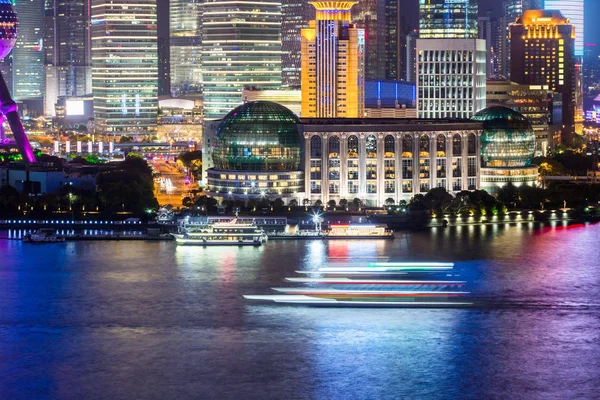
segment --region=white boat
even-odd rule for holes
[[[324,239],[393,239],[394,235],[393,231],[389,230],[386,225],[365,225],[361,224],[351,225],[345,225],[331,224],[329,230],[325,231],[324,235]]]
[[[224,223],[216,223],[204,225],[185,225],[180,228],[180,232],[172,235],[178,245],[199,245],[203,246],[214,245],[231,245],[235,246],[244,245],[260,246],[267,241],[267,236],[264,231],[253,223],[240,223],[235,220]]]
[[[34,243],[50,243],[63,242],[65,241],[65,237],[57,235],[53,228],[40,228],[23,239],[24,241]]]

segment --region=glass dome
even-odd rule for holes
[[[217,137],[214,144],[213,159],[215,169],[241,171],[295,171],[299,169],[301,158],[301,143],[297,125],[300,121],[294,113],[282,105],[267,101],[256,101],[243,104],[228,113],[222,120],[217,129]]]
[[[476,114],[472,119],[478,121],[482,121],[484,126],[484,130],[480,140],[481,144],[482,167],[523,167],[531,165],[535,151],[535,135],[530,122],[521,114],[509,108],[499,106],[495,106],[484,109]]]

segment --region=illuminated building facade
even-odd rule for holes
[[[315,15],[315,10],[307,1],[287,0],[282,0],[281,4],[282,18],[282,26],[281,30],[282,40],[282,85],[289,88],[298,89],[301,85],[301,29],[308,27],[309,21],[314,19]]]
[[[575,30],[575,36],[574,53],[576,57],[583,57],[584,53],[584,0],[544,0],[544,9],[549,11],[554,10],[559,10],[565,17],[569,19]]]
[[[475,39],[478,35],[478,8],[476,0],[420,0],[419,35],[420,39],[454,39],[458,38],[463,39]]]
[[[245,87],[253,86],[263,89],[278,89],[281,85],[281,2],[277,0],[246,1],[238,2],[215,0],[206,0],[202,7],[202,66],[205,119],[216,119],[221,118],[234,108],[242,103],[241,91]]]
[[[90,39],[90,33],[88,21],[90,8],[89,0],[46,0],[45,7],[45,75],[44,114],[48,116],[55,116],[55,105],[59,97],[80,97],[92,93]]]
[[[486,41],[479,39],[417,39],[417,105],[419,118],[469,118],[486,106]]]
[[[353,22],[360,28],[364,29],[365,38],[369,38],[365,42],[365,79],[400,80],[400,36],[401,32],[399,0],[360,0],[353,9]]]
[[[320,200],[325,204],[329,201],[360,199],[368,206],[383,206],[386,199],[391,198],[396,202],[409,199],[419,193],[423,194],[435,187],[444,187],[451,193],[479,188],[480,151],[479,138],[482,132],[482,124],[470,121],[375,119],[303,119],[305,187],[306,197],[313,201]]]
[[[302,55],[301,69],[302,85],[302,117],[333,118],[339,117],[354,118],[364,117],[364,57],[365,43],[364,30],[357,28],[351,22],[351,14],[350,9],[358,2],[352,1],[324,1],[311,3],[316,9],[316,20],[310,21],[309,27],[301,30],[302,39],[301,43]]]
[[[171,95],[175,97],[182,95],[196,94],[201,93],[202,76],[201,65],[201,51],[202,47],[201,34],[201,4],[200,0],[170,0],[170,7],[169,11],[170,19],[170,71]]]
[[[523,13],[516,23],[511,25],[511,80],[521,84],[546,86],[548,89],[562,94],[563,105],[562,116],[564,128],[562,132],[562,139],[565,144],[570,144],[574,132],[575,90],[575,65],[574,50],[575,32],[569,20],[558,11],[529,10]]]
[[[535,156],[547,156],[554,143],[555,135],[559,133],[562,123],[562,95],[549,90],[548,86],[534,85],[523,85],[505,80],[487,80],[487,107],[498,106],[504,106],[516,111],[530,121],[536,137]]]
[[[157,131],[158,87],[157,23],[156,0],[122,0],[117,3],[107,0],[92,0],[91,5],[92,75],[95,123],[97,131],[103,134],[152,135]]]
[[[17,42],[12,52],[12,68],[13,76],[12,78],[13,88],[12,92],[15,100],[19,101],[36,100],[40,102],[40,106],[43,98],[44,86],[44,50],[43,46],[44,40],[44,0],[31,0],[27,1],[18,1],[14,2],[17,13],[19,17],[18,36]]]

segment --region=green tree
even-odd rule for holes
[[[513,184],[509,182],[500,189],[497,196],[499,201],[504,204],[509,208],[516,209],[519,204],[519,193],[517,189]]]
[[[346,199],[340,199],[339,203],[338,203],[340,207],[344,208],[342,209],[347,209],[348,205],[348,200]]]
[[[298,201],[295,199],[291,199],[289,202],[289,206],[292,207],[297,207],[298,205]]]
[[[330,200],[329,200],[327,204],[329,209],[331,210],[335,210],[336,206],[336,201],[332,199]]]
[[[390,207],[394,205],[395,205],[395,200],[392,198],[387,198],[385,201],[385,205],[389,207]]]
[[[316,200],[314,204],[317,207],[322,207],[323,205],[322,201],[319,199],[320,200]]]
[[[354,198],[352,201],[352,207],[354,210],[358,210],[362,207],[363,203],[361,199],[357,198]]]
[[[284,201],[280,198],[276,198],[273,203],[274,208],[276,209],[280,209],[284,207],[285,205]]]

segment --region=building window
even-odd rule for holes
[[[419,161],[420,168],[419,169],[419,175],[420,179],[426,179],[430,178],[430,160],[425,158],[421,158]]]
[[[437,136],[436,145],[436,156],[439,157],[445,157],[446,155],[446,139],[444,135],[439,135]]]
[[[321,180],[321,160],[311,160],[310,163],[311,167],[310,171],[310,175],[311,179],[317,180]]]
[[[329,158],[339,158],[340,156],[340,141],[339,137],[335,136],[333,136],[328,139],[329,154]]]
[[[389,135],[385,137],[384,142],[384,157],[387,158],[394,158],[395,156],[395,138],[391,135]]]
[[[348,181],[348,193],[351,194],[357,194],[359,188],[358,181]]]
[[[469,177],[476,176],[476,157],[468,157],[468,175]]]
[[[419,139],[419,157],[422,158],[426,158],[430,157],[429,148],[429,139],[426,135],[422,135]]]
[[[330,181],[331,180],[339,180],[340,178],[340,160],[338,159],[329,159],[328,163],[329,165],[328,172]]]
[[[319,160],[322,156],[322,141],[321,137],[317,136],[312,136],[310,142],[310,149],[311,159],[318,158]]]
[[[439,157],[436,161],[436,170],[437,178],[446,178],[446,159],[440,158]]]
[[[393,160],[385,160],[384,163],[384,175],[385,179],[394,179],[395,177],[395,160],[391,159]]]
[[[405,158],[411,158],[412,160],[413,154],[413,142],[412,137],[408,135],[404,135],[404,136],[402,140],[402,157]]]
[[[358,175],[358,171],[359,167],[358,164],[358,160],[349,160],[348,163],[348,180],[356,180],[359,178]]]
[[[468,186],[468,190],[475,190],[476,188],[476,178],[473,178],[469,177],[467,181]]]
[[[476,136],[472,133],[468,135],[468,155],[476,155]]]
[[[311,194],[320,194],[321,192],[321,182],[319,181],[311,181],[310,186],[311,184]]]
[[[452,143],[453,151],[452,150],[453,156],[461,156],[462,154],[462,141],[460,135],[456,134],[453,137]]]
[[[348,138],[348,158],[358,158],[359,154],[358,138],[353,135]]]
[[[366,164],[366,179],[377,179],[377,165],[376,160],[368,160]]]
[[[462,177],[462,158],[456,157],[452,159],[452,176],[455,177]]]
[[[395,193],[395,181],[385,181],[385,193]]]
[[[369,158],[377,158],[377,140],[375,136],[376,135],[368,135],[366,139],[366,157]]]
[[[457,178],[452,180],[452,190],[455,191],[461,191],[462,189],[462,180],[461,178]]]
[[[411,159],[403,159],[402,162],[402,178],[405,179],[412,179],[413,177],[413,160]]]
[[[430,189],[430,184],[429,180],[421,180],[420,183],[420,192],[424,193],[429,191]]]
[[[412,179],[408,180],[403,180],[402,183],[402,189],[404,193],[411,193],[413,192],[412,185]]]
[[[329,193],[332,194],[339,194],[340,187],[338,182],[330,182],[329,185]]]
[[[377,192],[377,182],[370,181],[366,183],[366,193],[369,194],[376,194]]]

